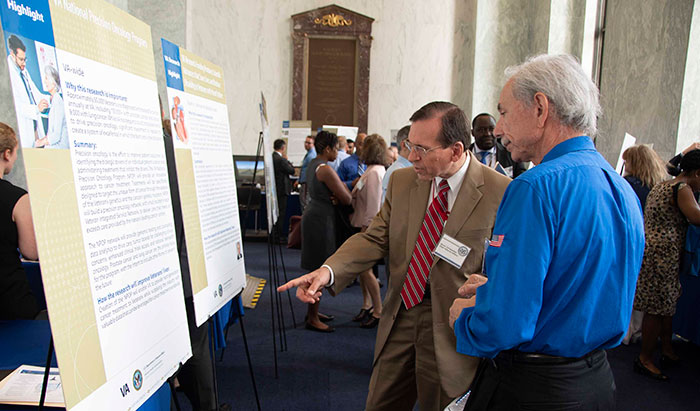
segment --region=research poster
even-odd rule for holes
[[[306,137],[311,135],[311,121],[301,120],[296,120],[290,121],[283,121],[282,130],[282,138],[287,140],[287,156],[289,161],[295,166],[300,167],[307,152],[304,146]]]
[[[268,233],[272,233],[273,225],[278,221],[279,213],[276,191],[276,186],[274,172],[274,167],[272,155],[273,151],[273,143],[270,136],[269,125],[269,121],[267,113],[266,101],[263,93],[261,91],[261,101],[259,106],[261,121],[263,141],[264,166],[265,172],[265,190],[267,211]]]
[[[8,1],[0,4],[10,78],[17,115],[19,138],[22,146],[45,293],[66,406],[70,410],[135,410],[191,356],[162,133],[150,27],[123,11],[103,1],[73,0]]]
[[[161,39],[166,75],[168,106],[173,142],[187,248],[196,322],[198,327],[243,289],[245,285],[245,272],[236,186],[224,85],[223,71],[220,67],[166,40]]]

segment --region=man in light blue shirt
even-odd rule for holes
[[[302,162],[300,170],[300,176],[298,181],[299,187],[299,192],[300,206],[302,213],[308,202],[308,190],[306,182],[306,172],[309,164],[317,155],[314,145],[314,137],[310,135],[305,138],[304,146],[307,152]]]
[[[387,170],[383,179],[382,184],[383,193],[382,196],[382,203],[384,200],[385,196],[391,174],[396,170],[412,166],[412,163],[408,159],[410,151],[404,144],[408,136],[410,130],[410,126],[403,126],[397,134],[397,145],[399,149],[399,154],[398,158]]]
[[[596,133],[596,119],[600,109],[597,89],[573,57],[541,55],[506,71],[510,78],[504,87],[497,106],[500,116],[495,132],[516,161],[533,161],[537,166],[510,183],[500,205],[486,258],[484,276],[473,274],[459,292],[469,299],[456,299],[450,311],[450,321],[455,331],[458,353],[485,358],[479,376],[473,384],[466,410],[508,410],[529,407],[544,409],[557,404],[568,404],[582,410],[614,410],[615,383],[604,349],[617,346],[624,337],[630,318],[636,282],[644,250],[644,230],[640,204],[634,192],[596,150],[589,136]]]

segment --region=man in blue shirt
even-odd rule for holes
[[[382,203],[385,197],[390,178],[394,171],[411,166],[413,165],[408,159],[410,151],[405,144],[409,134],[410,126],[404,126],[398,131],[396,139],[397,139],[397,145],[399,150],[398,154],[398,158],[387,170],[383,179],[382,184],[383,193],[382,196]]]
[[[361,162],[359,158],[359,155],[362,149],[363,141],[367,134],[364,133],[359,133],[355,140],[355,152],[349,157],[342,161],[337,171],[339,177],[351,192],[359,178],[366,168],[366,165]]]
[[[542,55],[507,70],[508,80],[501,93],[498,106],[500,117],[495,132],[516,161],[533,161],[537,166],[510,183],[500,205],[486,258],[484,276],[473,274],[460,290],[460,295],[471,298],[455,300],[450,312],[450,321],[455,331],[458,353],[485,358],[480,375],[472,385],[472,395],[467,404],[467,410],[549,409],[553,405],[567,404],[581,410],[611,410],[615,408],[615,383],[604,350],[618,345],[625,335],[630,317],[636,281],[644,250],[644,230],[639,202],[633,191],[596,150],[589,136],[596,133],[596,118],[600,111],[597,89],[573,57]]]
[[[300,206],[302,213],[308,201],[308,189],[306,183],[306,172],[308,165],[317,155],[314,145],[314,137],[310,135],[305,138],[304,146],[307,152],[302,162],[300,170],[300,176],[298,182],[299,186],[300,200]]]

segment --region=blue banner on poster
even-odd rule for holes
[[[184,91],[181,67],[179,47],[173,43],[165,39],[161,39],[164,62],[166,77],[166,81],[167,87],[179,90]]]
[[[30,1],[12,0],[0,1],[0,13],[2,24],[4,31],[19,35],[24,37],[53,47],[55,45],[49,5],[47,0],[34,0]],[[6,38],[10,37],[6,34]]]

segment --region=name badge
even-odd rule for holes
[[[365,180],[361,178],[360,179],[356,184],[355,188],[359,191],[363,188],[365,184]]]
[[[448,263],[458,269],[463,265],[464,261],[471,251],[471,248],[458,241],[447,234],[443,234],[435,249],[434,254]]]

